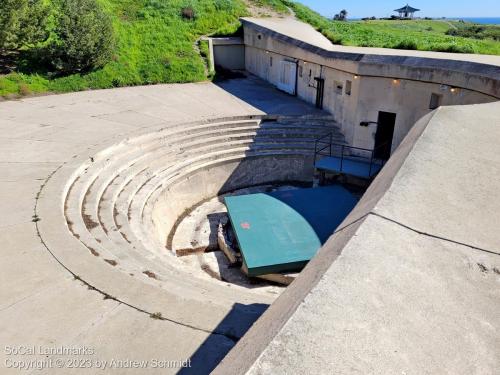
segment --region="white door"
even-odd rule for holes
[[[281,61],[280,72],[280,78],[277,87],[281,90],[293,95],[295,94],[296,76],[296,71],[297,67],[296,63],[288,61]]]

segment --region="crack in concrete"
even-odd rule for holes
[[[139,312],[146,314],[150,317],[154,317],[159,320],[171,322],[171,323],[195,330],[210,334],[223,336],[235,343],[241,338],[224,332],[220,332],[199,327],[171,319],[160,315],[156,312],[151,312],[121,300],[92,285],[91,283],[83,279],[66,266],[63,262],[58,259],[45,242],[41,235],[38,224],[38,222],[35,222],[35,226],[37,234],[42,244],[55,260],[59,264],[69,273],[73,276],[74,279],[80,281],[91,290],[93,290],[101,294],[106,299],[110,299],[129,307]],[[34,212],[34,216],[37,217],[38,202],[43,190],[49,181],[57,171],[58,171],[67,163],[64,162],[48,175],[40,187],[35,199]]]
[[[491,250],[482,248],[469,244],[454,240],[444,237],[425,232],[419,230],[404,224],[380,214],[373,212],[368,213],[375,216],[376,216],[390,222],[398,225],[404,228],[419,234],[436,239],[467,247],[484,252],[495,255],[500,255],[500,250],[498,251]]]

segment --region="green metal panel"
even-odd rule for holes
[[[291,190],[226,197],[225,201],[228,211],[244,260],[244,268],[250,277],[264,274],[296,270],[300,269],[315,255],[317,251],[353,208],[357,201],[355,197],[344,188],[338,185],[325,187]]]

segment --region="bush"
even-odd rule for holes
[[[393,48],[397,49],[410,50],[417,50],[418,47],[417,44],[414,40],[407,39],[399,41],[397,44],[395,44]]]
[[[491,25],[481,25],[474,24],[462,26],[458,28],[451,29],[446,32],[447,35],[478,39],[492,39],[498,41],[500,40],[500,27]]]
[[[52,63],[56,69],[65,73],[87,72],[105,65],[111,59],[114,46],[113,30],[111,20],[104,12],[96,0],[61,0],[61,5],[59,11],[59,17],[55,32],[57,36],[51,47]]]
[[[469,45],[465,44],[457,45],[459,44],[451,43],[443,43],[439,44],[431,45],[430,49],[433,51],[439,52],[458,53],[468,53],[470,54],[475,52],[473,47]]]
[[[214,3],[215,9],[220,12],[222,11],[227,12],[233,12],[234,8],[234,5],[232,0],[215,0]]]
[[[26,45],[34,45],[47,39],[49,35],[46,25],[49,9],[43,0],[0,0],[0,50],[16,50]]]

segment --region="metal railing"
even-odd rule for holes
[[[374,166],[377,165],[382,167],[387,160],[375,158],[375,154],[377,150],[387,145],[389,142],[384,143],[373,149],[361,148],[333,142],[333,133],[328,133],[315,140],[314,161],[314,166],[320,156],[336,157],[340,157],[340,172],[343,171],[344,162],[346,159],[351,160],[363,161],[369,163],[369,171],[368,176],[371,177],[377,173],[380,169],[374,171]],[[359,153],[364,153],[368,156],[355,155],[352,151]],[[338,150],[340,152],[334,152]]]

